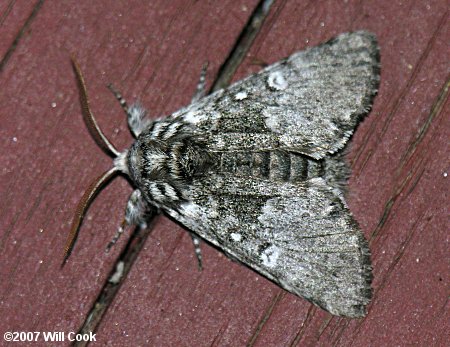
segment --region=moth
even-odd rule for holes
[[[90,130],[100,145],[114,156],[113,167],[92,183],[79,204],[65,250],[65,260],[72,250],[84,215],[92,199],[103,186],[119,173],[127,175],[135,189],[129,198],[124,220],[114,241],[127,225],[136,225],[144,228],[151,210],[161,210],[192,232],[197,255],[200,262],[199,237],[219,248],[228,256],[250,267],[287,290],[336,315],[348,317],[363,317],[371,297],[371,265],[368,244],[348,208],[345,200],[347,179],[350,173],[344,158],[346,145],[356,126],[369,111],[379,84],[379,49],[375,36],[369,32],[360,31],[342,34],[323,44],[294,54],[231,86],[203,97],[205,69],[202,74],[199,91],[191,104],[167,117],[152,121],[146,119],[147,111],[137,103],[129,107],[120,94],[111,88],[127,114],[129,128],[136,139],[129,149],[119,152],[100,130],[90,109],[85,83],[78,64],[72,60],[79,87],[82,110]]]

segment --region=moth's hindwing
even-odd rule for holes
[[[182,202],[175,204],[165,204],[163,198],[161,206],[169,215],[234,258],[251,267],[288,290],[307,299],[334,314],[352,317],[363,316],[371,295],[370,283],[371,269],[367,243],[345,204],[343,189],[349,172],[338,150],[343,148],[358,122],[368,111],[378,86],[379,76],[378,48],[374,36],[363,31],[341,35],[325,44],[295,54],[225,89],[208,96],[170,116],[165,122],[178,123],[176,131],[181,133],[186,126],[201,139],[202,145],[186,145],[194,154],[199,147],[211,159],[202,166],[202,172],[193,173],[185,183],[174,175],[173,184],[182,194]],[[184,145],[179,145],[181,158],[188,158],[183,152]]]

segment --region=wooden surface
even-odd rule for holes
[[[260,68],[256,62],[273,62],[294,52],[322,42],[342,32],[365,28],[377,34],[381,48],[381,86],[372,111],[353,136],[349,158],[352,164],[349,205],[370,243],[374,270],[374,296],[367,318],[354,320],[334,317],[284,290],[245,267],[233,262],[211,247],[203,244],[204,270],[199,273],[188,232],[164,216],[158,217],[144,246],[96,330],[97,345],[164,346],[445,346],[450,339],[448,296],[449,290],[449,151],[450,125],[449,83],[450,30],[448,0],[424,1],[276,1],[233,80],[239,79]],[[93,142],[82,120],[75,80],[70,64],[70,53],[77,57],[85,75],[94,113],[105,133],[120,150],[132,143],[121,109],[105,86],[110,81],[131,101],[139,98],[155,117],[169,114],[190,102],[202,65],[209,60],[208,82],[210,86],[235,45],[259,1],[232,1],[137,1],[0,1],[0,117],[1,165],[0,192],[0,334],[9,331],[79,331],[91,311],[127,241],[128,233],[109,254],[103,251],[122,219],[124,206],[131,189],[123,178],[115,181],[103,191],[92,205],[69,263],[61,270],[62,252],[75,206],[90,181],[111,166],[111,161]],[[36,343],[9,343],[1,340],[0,345],[46,345],[42,338]]]

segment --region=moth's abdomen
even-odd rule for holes
[[[330,157],[320,160],[315,160],[301,154],[286,151],[276,150],[270,151],[246,152],[224,152],[220,153],[220,160],[219,169],[221,172],[228,173],[238,176],[256,177],[273,181],[284,182],[299,182],[308,180],[314,178],[321,177],[327,180],[331,177],[338,180],[345,181],[347,174],[346,166],[340,157]],[[336,171],[340,172],[342,177],[336,177]],[[330,169],[334,175],[330,175]]]

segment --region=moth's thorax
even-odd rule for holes
[[[184,200],[186,191],[194,176],[201,175],[210,164],[211,160],[200,138],[196,135],[195,131],[190,124],[172,119],[166,119],[153,122],[137,139],[128,152],[127,160],[130,177],[138,188],[142,191],[147,200],[157,205],[174,205]]]

